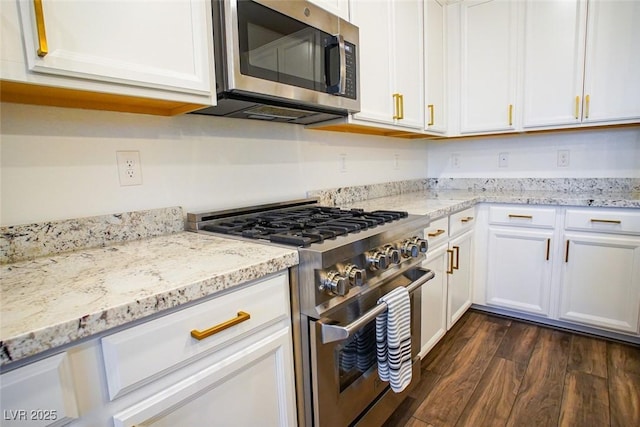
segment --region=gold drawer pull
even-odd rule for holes
[[[565,263],[568,263],[569,258],[569,254],[570,242],[569,240],[566,241],[565,258]]]
[[[525,215],[513,214],[509,214],[508,217],[511,218],[529,219],[533,219],[533,216],[531,215]]]
[[[585,98],[586,107],[585,108],[585,118],[587,119],[589,118],[590,102],[590,95],[586,95]]]
[[[42,0],[34,0],[35,15],[39,46],[38,47],[37,53],[39,57],[45,57],[48,53],[48,45],[46,35],[44,17],[43,9]]]
[[[579,115],[580,97],[578,96],[576,96],[575,101],[575,119],[579,119]]]
[[[428,237],[436,237],[444,233],[447,230],[439,229],[437,231],[430,233],[428,233]]]
[[[551,239],[549,238],[547,239],[546,252],[546,259],[548,262],[550,254],[550,249]]]
[[[509,104],[508,113],[508,122],[509,126],[512,126],[513,124],[513,105],[511,104]]]
[[[456,262],[455,266],[452,267],[453,270],[458,270],[459,268],[459,257],[460,247],[458,246],[453,246],[453,250],[454,250],[456,254],[455,256]]]
[[[195,329],[191,331],[191,336],[197,340],[201,340],[218,333],[222,331],[245,321],[250,319],[250,314],[242,311],[238,311],[237,315],[238,316],[234,318],[214,326],[208,329],[201,331]]]
[[[427,126],[431,126],[434,125],[434,105],[432,104],[430,104],[426,106],[429,110],[430,115],[429,113],[430,118],[428,123]]]
[[[620,224],[621,224],[621,220],[616,220],[598,219],[593,219],[589,220],[592,222],[599,223]]]
[[[465,223],[473,220],[475,218],[471,216],[468,217],[465,217],[461,219],[461,222]]]

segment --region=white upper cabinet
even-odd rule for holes
[[[524,101],[523,128],[532,128],[577,126],[587,124],[602,124],[631,122],[640,119],[640,56],[633,53],[640,43],[640,2],[617,0],[573,0],[569,1],[551,0],[543,1],[527,0],[525,4],[524,77]]]
[[[586,0],[572,1],[543,1],[527,0],[525,4],[525,37],[523,82],[524,86],[523,125],[526,128],[532,127],[574,124],[581,122],[581,106],[583,82],[583,69],[586,23]]]
[[[360,31],[360,78],[361,112],[354,115],[355,119],[398,127],[422,130],[424,126],[423,37],[423,3],[415,0],[370,1],[354,0],[350,4],[351,22],[358,26]]]
[[[445,94],[445,80],[446,70],[445,63],[446,57],[445,38],[445,10],[446,4],[441,0],[425,0],[425,7],[425,86],[426,113],[425,130],[430,133],[445,134],[447,129]]]
[[[595,0],[589,2],[587,28],[584,92],[584,98],[582,118],[588,123],[640,121],[640,2],[624,0]]]
[[[349,0],[308,0],[312,3],[315,4],[336,15],[340,17],[345,20],[349,21]]]
[[[7,52],[1,54],[2,66],[2,80],[13,82],[84,91],[204,104],[212,104],[215,99],[212,95],[213,59],[210,1],[202,0],[172,0],[157,2],[135,0],[114,2],[105,0],[83,1],[66,1],[52,0],[32,1],[20,0],[16,3],[3,2],[2,21],[12,24],[2,30],[3,44],[22,47],[22,52],[13,47]]]
[[[460,31],[453,35],[460,37],[460,100],[458,108],[460,120],[460,134],[510,131],[516,128],[517,76],[517,46],[518,14],[519,2],[499,0],[475,0],[462,2],[460,6]]]

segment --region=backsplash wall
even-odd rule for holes
[[[182,205],[186,211],[217,209],[306,197],[306,191],[428,178],[512,178],[615,177],[640,178],[640,128],[618,129],[448,141],[408,141],[400,139],[309,130],[296,126],[190,115],[170,118],[142,115],[0,103],[0,110],[0,225],[13,225]],[[141,158],[143,185],[120,187],[115,156],[118,150],[139,150]],[[563,169],[556,166],[558,149],[570,150],[570,166]],[[498,154],[508,152],[509,167],[498,168]],[[458,168],[451,164],[451,154],[458,154]]]
[[[476,139],[428,142],[428,178],[435,178],[565,178],[640,178],[640,127],[632,128],[612,128],[599,130],[567,131],[552,133],[529,134],[518,136],[485,137]],[[568,151],[569,165],[565,167],[558,167],[558,150]],[[507,154],[507,166],[499,167],[499,157],[502,152]]]
[[[1,103],[0,107],[1,121],[0,225],[13,225],[181,205],[187,211],[219,209],[306,197],[307,190],[422,178],[426,176],[427,148],[424,142],[311,130],[298,126],[193,115],[166,117]],[[120,150],[136,150],[140,151],[143,185],[120,187],[115,154]]]

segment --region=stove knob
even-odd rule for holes
[[[403,256],[408,258],[411,257],[416,257],[420,254],[420,249],[419,245],[410,240],[406,240],[408,241],[403,242],[401,250]]]
[[[346,295],[349,289],[349,281],[347,277],[341,275],[336,271],[330,271],[322,281],[320,286],[320,290],[330,293],[342,296]]]
[[[386,269],[389,265],[389,261],[387,255],[383,253],[376,251],[371,255],[366,258],[371,268],[376,269]]]
[[[394,246],[390,245],[386,245],[384,248],[385,254],[391,263],[398,264],[400,263],[400,257],[401,259],[400,251],[397,250]]]
[[[346,276],[348,277],[352,286],[361,286],[364,284],[366,277],[366,270],[358,268],[356,265],[350,264],[346,266],[345,271]]]
[[[418,237],[414,237],[411,241],[417,245],[418,245],[420,252],[425,253],[427,252],[428,248],[428,241],[424,239]]]

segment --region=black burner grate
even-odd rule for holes
[[[408,216],[407,212],[380,210],[368,212],[361,209],[344,209],[333,207],[313,206],[264,212],[248,216],[236,218],[228,218],[211,222],[201,228],[204,230],[256,239],[265,239],[273,242],[298,246],[305,246],[338,236],[356,232],[403,218]]]

